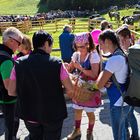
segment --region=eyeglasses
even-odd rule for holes
[[[87,46],[77,46],[77,50],[79,48],[85,48]]]
[[[12,37],[8,37],[10,38],[17,42],[19,47],[21,44],[19,41]]]

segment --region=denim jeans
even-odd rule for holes
[[[128,106],[122,106],[124,107],[120,106],[114,106],[110,108],[111,121],[113,134],[114,140],[127,140],[126,131],[126,129],[125,124],[126,120],[129,110],[130,107]]]
[[[140,137],[139,136],[138,131],[138,126],[136,118],[134,114],[134,107],[131,106],[130,109],[130,111],[129,111],[126,123],[126,128],[127,130],[130,125],[132,132],[132,133],[131,137],[136,138]]]

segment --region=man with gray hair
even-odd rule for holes
[[[16,99],[15,97],[12,97],[8,95],[8,91],[7,91],[9,83],[9,79],[11,71],[14,65],[14,62],[12,58],[12,55],[20,45],[22,42],[23,35],[17,28],[13,27],[9,27],[3,32],[3,36],[2,38],[3,44],[0,44],[0,103],[2,106],[2,110],[4,114],[5,122],[5,140],[16,140],[16,138],[13,138],[14,126],[14,115]]]
[[[69,25],[65,25],[63,29],[63,33],[59,36],[59,44],[61,51],[61,57],[63,61],[69,63],[71,61],[71,57],[73,53],[73,47],[74,35],[70,32],[72,31],[72,27]]]

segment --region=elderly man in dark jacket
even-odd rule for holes
[[[2,105],[2,110],[4,114],[5,122],[5,128],[6,126],[5,133],[5,140],[14,140],[17,138],[14,138],[14,127],[16,122],[14,118],[15,117],[14,114],[15,106],[16,102],[16,98],[8,95],[8,89],[10,78],[10,74],[14,64],[14,62],[12,58],[12,54],[16,51],[22,42],[23,36],[23,35],[17,28],[13,27],[8,27],[3,33],[2,38],[3,44],[0,44],[0,105]]]
[[[74,34],[71,33],[72,27],[69,25],[65,25],[63,31],[63,32],[59,37],[59,44],[61,51],[61,57],[63,61],[69,63],[71,61],[71,57],[73,53],[73,48]]]

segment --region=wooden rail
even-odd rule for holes
[[[70,19],[64,19],[60,18],[60,19],[49,20],[39,19],[36,21],[31,21],[29,20],[17,22],[0,22],[0,30],[1,34],[7,27],[13,26],[17,28],[24,33],[26,33],[30,31],[36,31],[41,29],[43,30],[47,30],[49,32],[56,32],[62,30],[64,25],[69,24],[72,26],[73,31],[80,29],[83,30],[87,29],[88,31],[89,24],[87,19],[87,23],[83,23],[78,20],[80,19],[75,19],[75,23],[73,25],[73,22],[70,22]]]
[[[0,30],[1,34],[7,27],[13,26],[16,27],[24,33],[30,32],[34,32],[41,29],[44,30],[48,31],[49,32],[53,32],[62,31],[64,25],[67,24],[71,24],[73,31],[73,32],[81,30],[84,31],[90,31],[96,28],[100,29],[100,22],[102,21],[91,19],[86,19],[86,22],[82,22],[81,23],[82,19],[75,19],[74,24],[69,21],[72,19],[66,19],[58,18],[60,19],[48,20],[40,19],[36,21],[31,21],[29,20],[17,22],[0,22]],[[135,30],[136,28],[134,27],[130,29],[132,33],[133,33],[139,36],[140,34],[140,33],[136,32]],[[115,24],[114,22],[113,26],[119,26]],[[85,18],[82,20],[85,21]]]
[[[131,32],[139,36],[140,36],[140,33],[133,30],[130,30]]]
[[[61,51],[60,48],[53,48],[52,51],[54,52]]]

